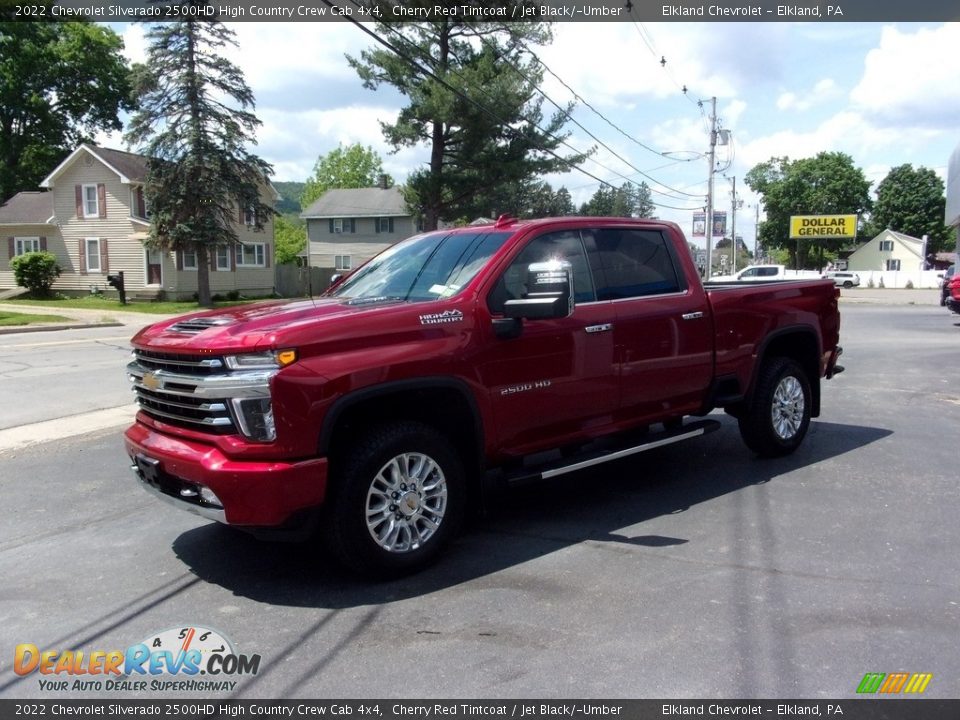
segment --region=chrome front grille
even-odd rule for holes
[[[149,371],[165,370],[177,373],[204,375],[220,372],[225,367],[224,362],[220,357],[208,355],[193,355],[155,352],[137,349],[133,352],[140,366]]]
[[[141,411],[156,420],[177,426],[215,434],[234,434],[243,429],[237,426],[233,400],[270,399],[270,380],[277,370],[255,370],[229,371],[222,357],[153,352],[138,349],[134,353],[134,359],[126,368]]]

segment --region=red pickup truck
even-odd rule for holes
[[[821,380],[840,372],[838,293],[831,281],[783,281],[703,288],[680,227],[664,221],[614,218],[566,218],[520,222],[503,217],[494,224],[428,232],[396,244],[314,299],[263,303],[190,315],[153,325],[133,337],[134,358],[127,368],[140,406],[136,421],[125,433],[125,446],[143,486],[178,506],[231,525],[254,530],[318,527],[341,562],[367,574],[389,576],[418,569],[433,559],[450,540],[468,507],[481,501],[485,478],[545,479],[701,435],[719,426],[716,420],[687,420],[720,407],[737,418],[744,442],[760,456],[784,455],[796,449],[820,410]]]

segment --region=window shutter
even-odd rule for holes
[[[378,234],[382,231],[380,230],[381,224],[381,218],[377,217],[379,218],[375,218],[375,230],[376,234]]]
[[[213,272],[217,271],[218,267],[218,252],[219,248],[217,246],[213,246],[208,254],[209,256],[208,261],[209,271]]]
[[[78,264],[80,274],[86,274],[86,254],[85,239],[81,239],[78,241],[79,251],[79,259]]]
[[[8,237],[8,259],[12,259],[15,254],[15,237]]]
[[[237,265],[236,262],[236,253],[237,249],[235,245],[230,247],[229,253],[230,259],[230,266],[231,272],[236,272]]]
[[[389,225],[389,232],[392,233],[394,232],[394,220],[391,216],[388,221]]]
[[[271,264],[270,253],[270,244],[264,244],[264,259],[265,267],[269,268]]]
[[[179,250],[175,251],[176,263],[176,269],[181,272],[184,268],[183,256],[183,252]]]
[[[97,186],[99,213],[99,218],[104,219],[107,217],[106,200],[105,184],[99,183]]]
[[[107,238],[100,238],[100,252],[101,272],[105,274],[109,272],[108,249],[108,242]]]
[[[238,205],[238,221],[241,225],[245,224],[245,207],[241,201]]]
[[[146,218],[145,201],[143,186],[138,187],[136,196],[137,206],[137,213],[138,217],[142,218]]]
[[[40,251],[43,252],[47,251],[47,238],[43,236],[42,235],[39,239],[40,247]]]
[[[78,184],[75,187],[75,192],[76,208],[77,218],[81,220],[84,216],[84,212],[83,195],[82,185]]]
[[[332,234],[334,233],[334,221],[331,217],[331,219],[329,219],[329,233]]]
[[[350,221],[350,233],[354,233],[356,232],[356,228],[355,219],[351,218]]]

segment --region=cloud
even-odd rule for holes
[[[865,57],[863,77],[849,95],[853,105],[861,112],[869,116],[874,124],[886,127],[901,126],[929,128],[955,132],[960,108],[960,85],[957,81],[957,49],[960,45],[960,23],[946,23],[935,28],[922,28],[912,33],[904,32],[893,26],[883,27],[879,46],[869,51]]]
[[[806,90],[799,95],[793,92],[785,92],[778,96],[776,106],[779,110],[788,111],[797,111],[801,112],[822,106],[837,99],[840,93],[834,80],[830,78],[825,78],[815,83],[812,89]]]

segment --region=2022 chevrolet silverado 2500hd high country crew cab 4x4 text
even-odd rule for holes
[[[682,421],[722,407],[737,418],[744,442],[762,457],[795,451],[820,408],[820,380],[839,372],[839,314],[833,282],[820,280],[702,287],[681,229],[671,223],[640,219],[566,218],[520,222],[502,217],[496,224],[431,232],[397,243],[314,300],[265,303],[197,314],[152,325],[132,338],[135,357],[127,368],[140,405],[137,418],[124,437],[133,468],[147,489],[184,508],[231,525],[259,530],[318,523],[335,555],[347,565],[374,575],[394,575],[424,566],[447,544],[485,477],[551,477],[702,434],[719,426],[716,420]],[[656,424],[665,427],[661,433],[628,433]]]

